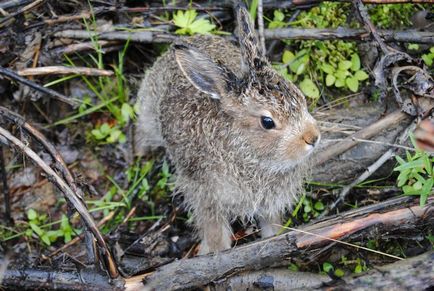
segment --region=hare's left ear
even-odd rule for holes
[[[194,87],[203,92],[210,95],[211,98],[216,99],[220,99],[228,94],[236,80],[235,75],[225,67],[216,63],[203,53],[199,52],[197,49],[183,45],[174,45],[174,51],[176,60],[182,72]]]
[[[257,36],[252,22],[249,13],[243,4],[239,4],[235,7],[236,11],[236,16],[238,24],[238,34],[240,46],[242,54],[243,63],[245,63],[248,67],[248,69],[259,69],[256,67],[260,67],[263,61],[264,52],[263,52],[259,45],[258,37]]]

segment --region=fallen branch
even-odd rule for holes
[[[275,237],[245,245],[229,250],[220,253],[180,260],[161,267],[155,272],[145,278],[146,288],[158,290],[168,290],[186,288],[191,288],[208,284],[242,271],[251,270],[256,270],[266,267],[288,264],[288,258],[306,259],[307,252],[311,254],[316,249],[321,249],[330,242],[330,238],[334,241],[344,238],[351,240],[357,237],[363,229],[363,240],[370,236],[368,230],[374,228],[378,232],[389,232],[404,225],[412,225],[424,223],[433,224],[433,199],[429,199],[428,203],[424,208],[419,207],[419,202],[407,197],[402,197],[361,208],[321,221],[309,226],[302,228],[304,233],[294,231]],[[137,287],[137,283],[129,285],[127,280],[127,289]],[[387,212],[379,212],[391,207],[392,205],[396,208]],[[409,207],[396,209],[399,205],[406,205]]]
[[[0,68],[0,75],[3,75],[8,77],[23,84],[36,90],[46,94],[60,101],[75,107],[76,106],[80,104],[76,101],[71,99],[66,96],[51,89],[43,87],[44,86],[39,85],[32,81],[26,79],[20,76],[13,71],[9,69],[1,67]]]
[[[370,39],[369,33],[363,29],[340,28],[334,29],[324,29],[310,28],[312,29],[296,28],[266,29],[264,32],[266,39],[285,39],[308,40],[352,40],[365,41]],[[421,43],[430,44],[434,43],[434,34],[431,32],[426,32],[415,30],[398,31],[388,30],[378,30],[377,33],[381,39],[382,39],[386,42],[402,42]]]
[[[321,165],[330,159],[335,157],[345,152],[360,143],[359,142],[358,139],[368,139],[380,133],[382,130],[394,127],[401,122],[406,121],[410,119],[407,114],[397,110],[378,121],[348,137],[344,140],[331,146],[320,152],[316,155],[315,160],[315,164],[319,166]]]
[[[284,28],[280,29],[264,29],[264,35],[265,39],[273,40],[284,39],[309,40],[355,40],[364,41],[370,38],[369,34],[363,29],[337,28],[339,29],[318,29],[314,28],[310,29],[296,28]],[[54,36],[60,38],[83,39],[91,39],[91,36],[96,37],[101,40],[110,40],[125,41],[129,40],[133,42],[144,43],[171,43],[176,40],[184,38],[179,36],[165,32],[140,31],[140,32],[119,31],[103,32],[91,32],[84,30],[65,30],[54,33]],[[427,32],[412,30],[404,31],[378,30],[379,36],[387,42],[406,42],[432,44],[434,43],[434,36],[432,32]]]
[[[25,76],[53,75],[68,75],[73,74],[91,76],[112,76],[114,71],[93,68],[81,67],[76,67],[54,66],[47,66],[45,67],[27,68],[17,71],[18,75]]]
[[[12,290],[30,290],[34,289],[57,290],[93,290],[97,291],[106,290],[123,290],[122,281],[115,281],[113,285],[104,275],[96,272],[94,270],[84,269],[80,271],[72,270],[53,270],[53,268],[41,269],[32,268],[24,269],[14,269],[10,268],[4,272],[3,280],[0,284]]]

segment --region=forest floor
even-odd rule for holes
[[[197,33],[212,32],[231,39],[234,26],[231,6],[224,1],[172,1],[130,1],[20,0],[0,2],[0,166],[2,183],[0,201],[0,289],[23,287],[31,289],[37,285],[26,285],[8,272],[15,270],[28,271],[31,278],[35,269],[56,272],[87,269],[99,260],[112,279],[119,271],[123,278],[149,273],[178,259],[195,257],[198,247],[198,240],[189,222],[189,214],[181,207],[182,195],[172,198],[174,170],[163,151],[138,157],[135,148],[136,95],[143,74],[168,47],[173,40]],[[434,157],[426,151],[414,149],[414,142],[429,148],[427,142],[434,134],[432,119],[434,40],[434,19],[430,4],[409,4],[368,6],[372,22],[378,29],[370,27],[372,35],[387,39],[387,31],[417,29],[410,35],[393,34],[385,47],[356,30],[367,26],[352,24],[356,19],[342,14],[357,11],[357,3],[306,4],[292,7],[288,1],[264,1],[265,37],[268,57],[281,73],[301,87],[315,116],[325,132],[323,150],[298,204],[288,214],[286,227],[293,231],[298,228],[312,231],[318,225],[321,235],[347,242],[318,242],[321,247],[305,247],[298,236],[300,252],[289,251],[280,263],[269,263],[296,272],[303,271],[326,275],[332,280],[372,270],[374,266],[385,265],[432,251],[434,244],[432,209],[433,203]],[[234,226],[234,246],[243,245],[261,239],[255,222],[246,225],[236,222]],[[322,41],[323,32],[316,31],[317,40],[299,40],[301,36],[284,36],[291,24],[300,29],[334,29],[346,23],[348,27],[328,34],[329,40]],[[378,59],[389,53],[391,57],[385,63],[381,72],[376,71]],[[204,285],[230,275],[224,272],[220,275],[189,287]],[[346,233],[338,227],[331,232],[325,228],[346,222],[350,230]],[[77,206],[86,205],[90,219],[86,220]],[[44,288],[54,288],[48,281],[34,279]],[[370,168],[388,151],[384,164]],[[246,266],[227,270],[252,270],[260,268]],[[61,182],[74,191],[67,196]],[[350,37],[339,35],[346,29],[352,30]],[[106,248],[113,255],[109,258],[100,251]],[[432,18],[421,16],[417,11],[427,11]],[[95,247],[92,243],[90,231],[98,239]],[[358,180],[367,168],[373,172]],[[374,212],[377,223],[368,219]],[[411,65],[401,72],[392,70]],[[416,214],[410,216],[404,209],[409,209]],[[101,241],[93,228],[99,228]],[[393,37],[408,38],[394,42]],[[341,222],[333,220],[341,214]],[[366,25],[363,15],[359,22]],[[110,270],[111,261],[117,265]],[[407,55],[391,54],[398,51]],[[413,143],[407,138],[414,135]]]

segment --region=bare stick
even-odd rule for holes
[[[264,1],[260,0],[258,2],[257,12],[257,16],[259,36],[260,45],[263,53],[265,56],[266,50],[265,43],[264,28],[263,9],[263,2]]]
[[[18,71],[17,73],[22,76],[27,76],[50,75],[68,75],[73,74],[91,76],[112,76],[114,71],[93,68],[81,67],[77,67],[55,66],[45,66],[47,67],[26,68]]]
[[[334,145],[329,147],[323,151],[319,153],[316,157],[316,164],[319,165],[336,156],[339,155],[353,147],[359,143],[356,139],[368,139],[376,135],[383,130],[391,127],[409,118],[407,114],[404,113],[398,110],[378,121],[348,137],[342,141]]]
[[[4,128],[0,127],[0,136],[12,143],[13,145],[24,153],[39,166],[43,169],[50,181],[54,183],[65,196],[69,203],[71,203],[80,215],[86,226],[93,234],[100,249],[103,253],[102,254],[107,270],[111,278],[117,278],[119,275],[117,268],[109,249],[108,248],[92,217],[87,210],[86,206],[82,201],[71,189],[66,182],[33,151]]]
[[[80,104],[78,102],[71,99],[66,96],[55,91],[51,89],[43,87],[44,86],[39,85],[32,81],[26,79],[20,76],[13,71],[9,69],[1,67],[0,68],[0,74],[8,77],[23,84],[43,93],[47,94],[52,97],[56,99],[72,106],[76,106]]]

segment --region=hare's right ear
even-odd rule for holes
[[[199,90],[210,95],[214,99],[220,99],[221,97],[226,95],[231,88],[235,81],[235,75],[226,68],[214,62],[206,55],[198,51],[194,48],[183,45],[174,45],[176,60],[181,70],[185,76],[191,83],[195,87]]]
[[[235,6],[236,15],[238,26],[238,34],[239,42],[241,50],[243,62],[248,67],[247,70],[257,69],[262,64],[263,54],[262,50],[259,45],[259,43],[250,15],[245,6],[241,2]]]

